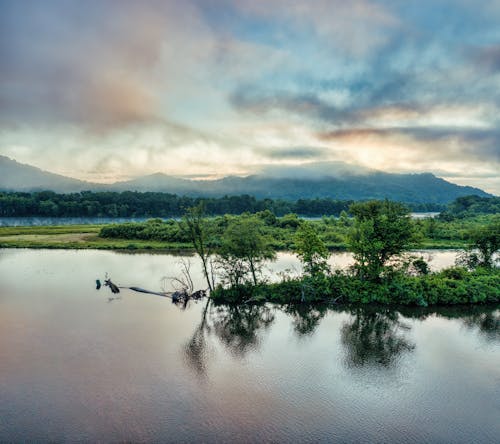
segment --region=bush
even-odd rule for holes
[[[393,275],[389,278],[376,283],[359,279],[344,272],[337,271],[331,275],[306,276],[301,278],[286,279],[281,282],[257,286],[245,285],[228,289],[218,288],[213,296],[217,301],[236,303],[251,299],[255,302],[264,301],[286,304],[293,303],[322,303],[334,300],[339,303],[382,304],[388,304],[412,306],[443,305],[486,303],[500,303],[500,270],[470,272],[462,268],[451,268],[441,272],[418,276],[411,276],[401,273]]]

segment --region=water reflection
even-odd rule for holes
[[[230,353],[238,357],[242,357],[251,350],[257,349],[260,344],[263,331],[268,329],[274,321],[275,317],[272,308],[268,306],[248,305],[241,306],[214,306],[210,314],[210,317],[213,328],[212,332],[217,337],[220,342],[226,346]]]
[[[462,321],[465,326],[471,329],[475,329],[488,341],[500,342],[500,309],[495,311],[479,312],[466,317]]]
[[[422,321],[431,316],[441,317],[449,319],[457,318],[466,329],[477,331],[483,337],[490,341],[500,341],[500,311],[497,306],[455,307],[445,307],[430,309],[402,307],[398,311],[381,307],[369,307],[333,308],[329,306],[290,305],[281,307],[266,305],[249,305],[235,306],[215,305],[207,300],[199,322],[189,340],[182,348],[186,363],[199,377],[205,377],[207,373],[207,362],[210,356],[211,340],[223,345],[232,356],[243,359],[249,352],[257,350],[263,343],[264,334],[273,325],[277,312],[283,312],[289,317],[294,333],[299,337],[311,335],[317,330],[326,316],[333,312],[347,312],[351,317],[341,325],[339,332],[344,355],[343,364],[349,369],[364,368],[395,369],[404,355],[413,352],[416,346],[408,336],[412,327],[402,319],[417,319]],[[337,332],[332,332],[332,339]]]
[[[206,376],[208,355],[208,347],[206,334],[210,332],[210,327],[207,321],[207,315],[210,303],[211,303],[210,299],[207,299],[205,306],[202,312],[201,321],[196,327],[190,340],[184,345],[183,350],[186,363],[198,376],[202,377]]]
[[[493,304],[489,305],[454,306],[446,307],[422,308],[406,307],[400,309],[401,313],[406,317],[424,320],[431,316],[435,316],[447,319],[457,319],[466,329],[477,332],[485,340],[495,342],[500,342],[500,304]]]
[[[320,305],[315,306],[305,305],[289,305],[283,309],[292,319],[292,323],[295,333],[301,336],[311,335],[319,325],[321,321],[328,311],[328,307]]]
[[[208,299],[202,312],[201,319],[189,341],[183,346],[183,352],[186,364],[200,376],[206,376],[210,346],[209,339],[213,338],[226,347],[230,354],[242,359],[248,352],[258,349],[263,333],[271,326],[275,319],[273,308],[265,305],[246,305],[236,306],[214,305]]]
[[[341,328],[341,341],[344,347],[345,357],[345,364],[350,368],[369,366],[382,367],[390,367],[395,365],[402,354],[414,350],[415,345],[404,336],[410,327],[399,320],[399,312],[378,308],[354,308],[350,312],[353,317],[350,321],[345,322]]]

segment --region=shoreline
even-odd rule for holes
[[[99,228],[95,227],[85,230],[75,229],[75,225],[62,227],[55,226],[53,227],[21,227],[17,229],[0,227],[0,248],[64,249],[72,249],[123,250],[144,251],[194,251],[190,243],[172,242],[152,240],[112,238],[98,237]],[[427,240],[413,246],[411,251],[426,250],[460,250],[466,247],[466,242],[455,240]],[[326,247],[331,252],[343,252],[348,251],[347,245],[343,243],[327,243]],[[291,248],[274,248],[275,251],[289,251]]]

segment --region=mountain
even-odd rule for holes
[[[29,191],[47,189],[59,192],[72,192],[84,190],[105,191],[145,191],[166,192],[179,195],[215,197],[219,196],[248,194],[260,198],[295,200],[303,198],[330,198],[342,200],[381,199],[385,198],[412,203],[447,203],[461,196],[472,195],[487,197],[491,195],[477,188],[453,184],[430,173],[412,174],[396,174],[377,171],[338,162],[313,163],[298,167],[267,167],[257,174],[244,177],[230,176],[215,180],[193,180],[174,177],[159,173],[130,180],[107,185],[85,182],[46,172],[37,168],[22,164],[0,155],[0,190]]]
[[[7,157],[0,155],[0,190],[11,191],[31,191],[50,190],[58,192],[75,192],[92,188],[94,184],[52,173],[44,171],[35,167],[20,163]]]

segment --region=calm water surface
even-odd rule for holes
[[[0,441],[56,442],[271,442],[498,442],[500,427],[500,307],[448,308],[438,310],[336,309],[316,308],[311,310],[289,307],[217,307],[200,302],[181,308],[161,297],[123,290],[119,299],[111,299],[107,288],[96,291],[93,282],[107,271],[116,283],[159,289],[162,276],[177,274],[177,257],[164,255],[130,255],[99,251],[0,250]]]

